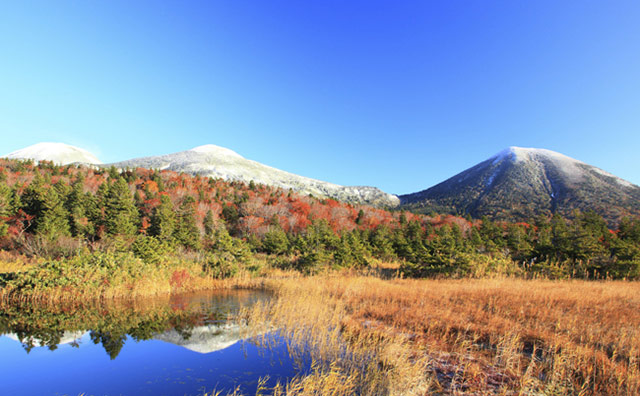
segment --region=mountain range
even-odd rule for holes
[[[213,145],[205,145],[177,153],[132,159],[105,165],[88,151],[60,143],[39,143],[11,153],[5,157],[20,159],[49,160],[59,164],[79,163],[105,167],[114,166],[121,169],[139,167],[174,171],[234,181],[252,182],[269,185],[301,193],[331,198],[354,204],[367,204],[381,207],[402,209],[422,213],[449,213],[477,217],[486,216],[498,220],[526,220],[541,214],[559,213],[570,218],[575,210],[594,210],[612,224],[622,217],[640,215],[640,187],[598,168],[556,152],[543,149],[511,147],[472,167],[432,187],[419,192],[398,196],[384,192],[378,188],[365,186],[343,186],[290,173],[245,158],[229,149]]]

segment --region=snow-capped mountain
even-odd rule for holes
[[[225,325],[211,325],[195,327],[189,331],[188,337],[180,333],[175,330],[171,330],[161,334],[156,335],[154,339],[159,340],[183,347],[192,351],[205,354],[224,349],[233,345],[242,339],[241,330],[240,325],[229,324]]]
[[[42,161],[44,160],[51,161],[59,165],[65,165],[73,163],[94,164],[101,164],[102,162],[95,156],[86,150],[62,143],[41,142],[10,153],[3,157],[13,159],[31,159],[37,161]]]
[[[15,333],[9,333],[5,334],[0,334],[0,336],[4,336],[15,341],[25,344],[31,344],[35,346],[41,347],[46,346],[51,346],[50,341],[48,342],[42,339],[29,336],[22,336],[22,337]],[[76,343],[80,342],[83,337],[89,333],[86,331],[64,331],[59,339],[55,345],[60,345]]]
[[[295,191],[300,193],[333,198],[339,200],[356,204],[370,204],[380,206],[392,207],[399,205],[399,199],[394,195],[388,194],[374,187],[358,186],[343,186],[301,176],[277,169],[245,158],[229,149],[213,145],[204,145],[185,151],[165,155],[139,158],[111,164],[119,168],[132,168],[139,167],[157,169],[166,169],[174,171],[229,180],[258,183]]]
[[[463,214],[471,214],[474,218],[486,215],[497,219],[524,220],[539,214],[559,213],[569,217],[576,208],[585,211],[591,209],[599,213],[609,221],[614,222],[622,216],[640,214],[640,187],[593,166],[553,151],[543,149],[511,147],[435,186],[417,193],[400,196],[403,208],[425,212],[449,212]]]

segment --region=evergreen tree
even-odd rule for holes
[[[265,252],[269,254],[283,254],[287,252],[289,248],[289,241],[284,231],[278,226],[272,226],[268,232],[266,233],[263,241],[262,246]]]
[[[506,237],[507,246],[509,249],[512,259],[520,261],[525,260],[531,255],[533,248],[529,235],[525,226],[517,224],[511,224],[507,226]]]
[[[556,261],[559,262],[567,259],[571,249],[571,244],[568,227],[565,219],[556,213],[553,216],[550,223],[551,227],[551,243]]]
[[[200,232],[196,224],[195,209],[195,198],[188,196],[183,199],[177,213],[176,226],[174,233],[174,237],[176,241],[186,247],[193,249],[199,249],[201,245],[200,242]]]
[[[392,234],[389,228],[385,225],[381,225],[372,233],[370,238],[371,242],[372,249],[375,256],[383,260],[392,260],[395,256],[395,252],[393,246],[393,239]]]
[[[139,214],[135,206],[133,196],[125,179],[121,177],[117,177],[113,182],[109,184],[106,194],[104,205],[104,222],[105,230],[108,234],[115,235],[133,235],[137,232],[139,220]]]
[[[412,247],[407,240],[406,236],[402,229],[396,229],[393,233],[393,237],[392,242],[395,253],[399,258],[411,261],[415,261],[414,258],[414,253]]]
[[[612,252],[617,259],[613,265],[608,268],[609,274],[618,277],[640,277],[640,219],[623,219],[620,224],[617,233],[618,237],[612,241]]]
[[[222,216],[223,218],[227,223],[230,227],[235,227],[237,224],[240,217],[240,213],[238,211],[236,206],[234,205],[225,205],[222,210]]]
[[[12,215],[14,211],[12,205],[12,191],[5,182],[5,177],[0,177],[0,237],[6,235],[8,228],[7,219]],[[4,176],[4,173],[0,173],[1,176]]]
[[[84,192],[84,177],[78,177],[73,184],[67,200],[67,209],[70,215],[69,219],[70,229],[73,236],[88,238],[96,234],[94,219],[97,217],[95,200],[93,196]]]
[[[361,209],[360,209],[355,220],[355,222],[357,225],[361,225],[365,214],[364,215],[364,211]]]
[[[212,236],[215,229],[215,224],[212,211],[208,210],[203,221],[203,225],[204,231],[206,237],[209,238]]]
[[[176,214],[173,205],[169,196],[165,194],[160,194],[160,204],[155,208],[151,218],[150,235],[155,236],[159,241],[170,242],[174,239],[174,233],[176,229]]]
[[[482,219],[480,229],[479,227],[479,232],[484,242],[485,247],[486,251],[491,252],[498,252],[506,247],[506,242],[504,238],[504,233],[501,227],[487,217],[485,215]]]
[[[70,236],[70,229],[68,221],[68,213],[64,205],[64,202],[55,188],[44,186],[42,179],[34,179],[34,181],[25,191],[22,197],[23,205],[23,210],[34,217],[33,224],[30,230],[48,239],[53,240],[60,236]]]
[[[159,171],[154,171],[153,175],[151,176],[151,180],[153,180],[157,185],[159,193],[165,191],[165,187],[164,182],[161,175]]]
[[[469,232],[469,244],[475,251],[480,253],[484,252],[485,249],[483,240],[477,227],[472,227],[470,231]]]
[[[344,267],[362,267],[368,265],[367,255],[369,257],[370,252],[357,230],[354,230],[350,232],[344,232],[341,237],[337,249],[334,254],[335,263]]]
[[[603,244],[605,238],[609,239],[609,232],[603,219],[601,223],[598,215],[594,212],[585,212],[587,213],[577,215],[572,225],[570,235],[571,244],[568,253],[571,259],[575,262],[583,262],[588,264],[591,260],[598,256],[605,254],[605,248]]]
[[[554,249],[552,241],[552,232],[551,225],[547,218],[541,215],[535,221],[535,225],[537,229],[537,232],[532,255],[538,262],[549,260],[554,256]]]

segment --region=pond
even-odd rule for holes
[[[309,358],[292,352],[276,330],[248,339],[246,326],[231,319],[242,308],[268,298],[267,294],[245,291],[202,293],[104,304],[45,307],[28,304],[0,305],[0,381],[3,395],[200,395],[212,391],[233,392],[237,387],[242,394],[254,395],[260,378],[268,378],[265,385],[272,387],[278,382],[285,383],[297,374],[303,374],[310,365]]]

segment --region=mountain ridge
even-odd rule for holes
[[[302,176],[278,169],[243,157],[234,151],[220,146],[209,144],[183,151],[157,156],[142,157],[104,165],[120,168],[133,167],[140,167],[174,171],[248,183],[252,181],[285,189],[290,189],[296,192],[318,196],[323,196],[355,204],[370,204],[375,206],[394,207],[400,203],[396,195],[386,193],[376,187],[364,186],[343,186],[336,184]]]

